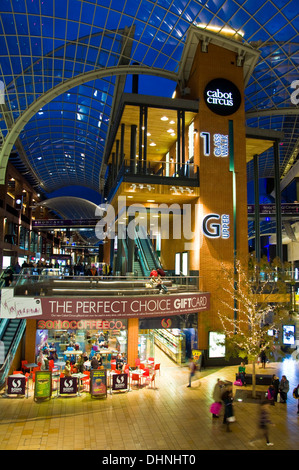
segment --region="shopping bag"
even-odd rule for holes
[[[234,384],[236,386],[242,386],[243,384],[241,380],[239,379],[235,381]]]
[[[235,422],[236,420],[235,416],[231,416],[227,418],[227,421],[230,422]]]
[[[277,395],[277,402],[280,402],[281,400],[281,396],[279,392]]]
[[[215,402],[211,404],[210,408],[210,412],[213,414],[218,415],[220,412],[222,405],[221,403]]]

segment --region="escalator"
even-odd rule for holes
[[[135,232],[135,243],[138,247],[139,257],[142,261],[144,268],[144,274],[147,278],[153,269],[161,268],[161,264],[158,257],[155,252],[150,238],[143,227],[139,227],[139,230]]]
[[[151,241],[145,231],[143,232],[135,230],[134,258],[133,264],[133,268],[134,276],[140,278],[148,278],[152,270],[161,267],[160,262],[153,248]],[[122,259],[128,260],[128,245],[127,240],[122,238]],[[120,267],[124,263],[120,263],[118,260],[116,267],[116,272],[123,272],[127,270]]]
[[[26,319],[4,319],[6,318],[0,320],[0,388],[4,385],[6,376],[8,375],[10,368],[19,345],[22,338],[24,334],[26,326]]]

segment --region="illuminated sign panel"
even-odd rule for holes
[[[209,82],[204,91],[204,99],[207,106],[211,111],[219,115],[225,116],[230,115],[234,113],[239,109],[241,102],[241,95],[238,89],[231,81],[222,78],[218,78]]]
[[[203,222],[202,226],[204,235],[209,238],[219,238],[228,239],[230,236],[230,216],[227,214],[218,215],[220,214],[208,214],[203,218]]]

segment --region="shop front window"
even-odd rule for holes
[[[48,358],[56,360],[65,360],[70,359],[71,362],[76,362],[76,355],[82,352],[85,356],[86,360],[90,360],[97,353],[101,354],[104,363],[116,357],[118,353],[122,353],[126,358],[127,354],[127,320],[106,320],[58,321],[48,321],[38,322],[38,328],[36,334],[36,347],[35,351],[37,359],[41,349]]]

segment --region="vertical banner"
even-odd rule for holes
[[[107,396],[107,373],[106,369],[101,369],[99,370],[93,370],[91,371],[90,380],[90,390],[91,396],[101,398],[106,398]]]
[[[51,371],[36,371],[35,374],[35,380],[34,399],[42,399],[51,398],[52,394],[52,375]]]
[[[16,375],[12,375],[14,376],[8,376],[7,381],[7,387],[6,394],[9,395],[13,394],[14,395],[25,395],[26,385],[26,379],[27,378]]]

